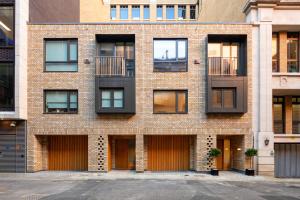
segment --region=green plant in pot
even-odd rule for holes
[[[255,170],[253,168],[253,157],[257,156],[257,149],[251,148],[250,148],[246,150],[245,154],[250,160],[250,169],[246,169],[246,170],[245,174],[249,176],[254,176],[255,174]]]
[[[216,158],[220,156],[222,152],[221,151],[221,150],[216,148],[212,148],[209,153],[209,157],[213,159],[214,159],[215,162]],[[215,168],[211,169],[211,175],[216,176],[220,175],[219,174],[219,170],[217,169],[213,169]]]

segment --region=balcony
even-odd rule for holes
[[[98,54],[95,58],[96,68],[95,72],[96,86],[96,114],[135,114],[135,68],[134,45],[134,36],[130,35],[98,35],[96,36],[98,43],[97,45],[98,49]]]
[[[248,96],[247,93],[248,89],[247,74],[247,53],[246,49],[247,39],[246,35],[208,35],[208,46],[207,69],[207,95],[206,114],[224,114],[228,113],[239,114],[247,113],[247,100]]]

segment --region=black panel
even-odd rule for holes
[[[96,113],[101,114],[135,114],[136,110],[135,91],[135,78],[133,77],[98,77],[96,76],[96,107]],[[101,108],[101,103],[100,103],[102,98],[101,89],[123,89],[124,91],[124,104],[123,108]]]
[[[97,34],[96,37],[96,39],[98,43],[105,42],[135,42],[135,35],[133,34],[121,34],[123,35],[119,34]]]

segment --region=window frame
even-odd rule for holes
[[[79,71],[79,65],[78,61],[79,55],[79,47],[78,38],[44,38],[44,63],[43,72],[48,73],[75,73]],[[47,41],[62,41],[67,42],[67,59],[69,59],[65,62],[61,61],[46,61],[46,53],[47,53],[46,49]],[[47,68],[47,63],[52,64],[77,64],[77,67],[76,71],[69,71],[65,70],[61,71],[48,71]],[[77,46],[76,51],[77,51],[77,55],[76,60],[70,60],[70,46],[72,42],[76,42]]]
[[[178,90],[174,89],[175,90],[165,89],[157,89],[153,90],[153,101],[152,105],[153,109],[153,114],[188,114],[188,90],[186,89],[182,89]],[[175,100],[175,112],[155,112],[155,107],[154,109],[155,101],[155,92],[175,92],[176,99]],[[178,94],[180,93],[184,93],[185,95],[185,112],[178,112]]]
[[[299,54],[300,54],[299,50],[300,46],[299,43],[300,45],[300,33],[298,32],[287,32],[287,42],[286,46],[287,50],[286,54],[287,58],[287,72],[290,73],[299,73],[300,71]],[[297,41],[296,58],[297,59],[289,59],[289,54],[288,41]],[[289,62],[296,62],[297,69],[298,70],[294,72],[290,71],[289,70]],[[297,34],[297,37],[289,37],[289,34]]]
[[[124,109],[125,107],[125,92],[124,88],[100,88],[100,94],[99,92],[100,98],[98,99],[100,99],[99,103],[100,109],[106,110],[117,109]],[[123,93],[122,103],[122,107],[116,107],[114,106],[114,102],[115,98],[114,97],[114,92],[117,91],[122,91]],[[102,97],[102,92],[105,91],[109,91],[110,93],[110,107],[102,107],[102,102],[103,98]]]
[[[117,18],[117,9],[116,5],[111,5],[110,8],[110,19],[112,20],[116,20]],[[112,9],[116,10],[115,11],[115,15],[113,19],[112,15]]]
[[[273,108],[272,115],[272,120],[273,130],[274,134],[286,134],[286,120],[285,122],[286,114],[285,101],[285,97],[283,96],[273,96],[272,99],[272,110]],[[274,113],[274,104],[280,104],[282,107],[282,127],[283,131],[280,133],[275,133],[274,124],[275,126]],[[281,98],[284,100],[281,102],[274,102],[274,99],[278,99]]]
[[[43,114],[78,114],[79,112],[79,94],[78,90],[74,89],[46,89],[43,91],[44,101],[44,110]],[[47,107],[47,92],[67,92],[67,106],[68,112],[47,112],[46,105]],[[77,108],[76,112],[70,112],[70,94],[72,92],[76,92],[77,96]]]
[[[213,91],[216,90],[220,90],[221,92],[221,107],[214,107],[213,103],[212,102],[212,107],[213,109],[217,109],[228,110],[237,109],[237,88],[233,87],[213,87],[212,90],[212,101],[214,97],[213,96]],[[232,90],[233,92],[233,106],[232,108],[224,107],[224,90]]]
[[[152,53],[153,51],[153,72],[160,73],[173,73],[188,72],[188,61],[189,57],[188,46],[188,39],[186,38],[153,38],[153,48]],[[170,61],[155,61],[154,55],[155,49],[154,41],[175,41],[176,43],[176,60],[174,61],[168,60]],[[155,64],[157,63],[163,63],[167,64],[174,63],[185,63],[185,70],[179,71],[181,70],[173,70],[175,71],[169,70],[160,70],[155,68]],[[178,58],[178,42],[180,41],[185,41],[185,50],[186,56],[185,61],[180,61]]]

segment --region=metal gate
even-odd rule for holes
[[[285,178],[299,178],[300,176],[300,144],[275,144],[275,175],[276,177]]]
[[[0,171],[3,172],[12,172],[16,171],[16,135],[0,135]]]

